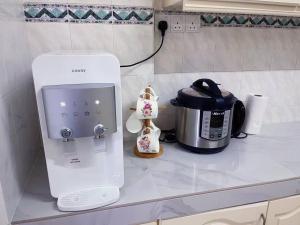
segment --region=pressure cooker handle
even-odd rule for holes
[[[212,97],[222,97],[222,93],[217,84],[213,81],[209,79],[199,79],[193,83],[192,88],[198,91],[200,91]],[[204,86],[204,83],[208,84],[206,85],[208,86]]]
[[[176,97],[175,99],[171,99],[170,101],[171,105],[176,106],[180,106],[179,102],[178,101]]]

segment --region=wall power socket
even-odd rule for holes
[[[184,32],[185,30],[185,15],[171,15],[171,32]]]
[[[199,32],[200,22],[200,15],[186,15],[185,20],[185,31],[188,32]]]

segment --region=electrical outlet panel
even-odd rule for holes
[[[186,15],[185,20],[185,31],[188,32],[199,32],[200,24],[200,15]]]
[[[201,24],[201,20],[200,15],[194,14],[178,14],[180,13],[174,14],[167,14],[160,12],[156,14],[155,15],[155,30],[157,34],[159,34],[158,25],[159,21],[164,20],[168,22],[169,27],[167,31],[168,32],[180,33],[187,32],[191,33],[194,32],[199,32],[200,30]]]
[[[181,14],[183,15],[171,15],[171,32],[184,32],[185,30],[185,15]]]

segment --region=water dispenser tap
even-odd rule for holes
[[[94,128],[94,133],[95,139],[99,139],[105,136],[104,135],[104,134],[107,129],[108,128],[103,128],[105,127],[101,124],[97,124]]]
[[[69,128],[62,128],[60,132],[64,142],[66,142],[70,141],[71,138],[73,133],[71,129]]]

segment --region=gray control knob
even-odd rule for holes
[[[99,138],[103,137],[105,132],[107,129],[105,128],[104,127],[102,124],[97,124],[94,128],[94,132],[95,138]]]
[[[69,128],[64,128],[60,131],[62,138],[63,136],[64,141],[69,141],[69,140],[72,136],[73,133],[71,129]]]

